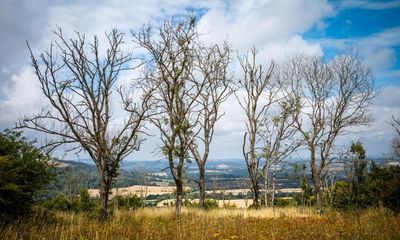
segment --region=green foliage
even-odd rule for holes
[[[350,152],[357,155],[358,159],[365,159],[365,151],[364,147],[363,147],[361,142],[355,142],[357,143],[352,143],[351,147],[350,148]]]
[[[337,181],[333,187],[331,203],[333,208],[340,209],[348,209],[351,204],[351,188],[350,184],[344,181]]]
[[[205,199],[204,202],[204,208],[205,210],[209,210],[218,208],[218,201],[214,199]],[[192,207],[196,208],[199,207],[199,203],[197,202],[192,201],[188,200],[184,200],[183,203],[184,206],[187,207]]]
[[[140,208],[142,205],[143,207],[143,202],[141,198],[136,195],[124,196],[119,196],[121,195],[114,197],[113,201],[115,204],[117,208],[124,209],[134,210]]]
[[[274,202],[274,206],[279,207],[284,207],[292,205],[293,201],[293,200],[285,198],[276,198]]]
[[[372,206],[377,207],[383,206],[390,209],[397,213],[400,212],[400,167],[396,166],[386,167],[379,167],[373,163],[370,171],[367,175],[365,181],[355,186],[353,182],[349,183],[342,181],[337,182],[333,187],[331,203],[333,208],[340,209],[365,208]]]
[[[297,193],[293,195],[293,199],[296,204],[297,205],[306,206],[310,206],[315,204],[315,199],[313,199],[313,189],[310,185],[307,180],[306,169],[306,165],[302,163],[301,169],[301,173],[299,176],[299,168],[296,163],[294,168],[295,174],[297,177],[299,181],[302,191],[301,193]]]
[[[95,213],[98,211],[99,207],[98,203],[99,202],[94,199],[90,198],[90,196],[86,189],[82,189],[80,192],[79,196],[77,196],[71,200],[64,195],[61,194],[52,199],[47,201],[43,203],[43,207],[44,207],[49,210],[68,211],[82,212]]]
[[[25,138],[21,136],[21,132],[7,130],[3,133],[0,133],[0,214],[10,216],[24,215],[30,213],[34,204],[38,201],[38,193],[54,178],[54,169],[49,162],[49,157],[43,154],[41,151],[34,147],[34,142],[28,142]]]
[[[359,185],[361,185],[362,184],[366,174],[367,161],[365,158],[365,151],[361,143],[357,142],[358,143],[352,143],[350,150],[351,153],[355,155],[355,156],[352,161],[353,169],[353,173],[352,186],[354,189],[354,191],[358,191]]]
[[[54,210],[67,211],[72,210],[73,206],[73,203],[68,200],[64,195],[60,194],[58,195],[52,199],[48,200],[43,203],[43,207],[49,210]]]
[[[82,189],[80,192],[79,198],[77,200],[74,205],[75,205],[74,207],[76,211],[93,212],[98,206],[97,201],[96,201],[93,199],[91,199],[89,194],[87,190],[86,189]]]
[[[381,168],[373,164],[370,171],[367,182],[370,194],[372,200],[375,205],[381,205],[394,211],[395,212],[400,213],[400,166],[393,166]]]
[[[205,199],[204,202],[204,209],[208,210],[218,208],[218,204],[217,200],[213,199]]]

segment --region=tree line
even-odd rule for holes
[[[200,207],[204,207],[205,191],[205,167],[211,150],[210,146],[215,135],[216,125],[224,115],[221,108],[228,98],[235,96],[245,115],[245,132],[243,136],[242,153],[247,166],[255,209],[260,206],[262,185],[265,191],[265,205],[272,205],[275,197],[277,166],[299,149],[307,150],[314,192],[319,212],[322,208],[323,178],[328,165],[335,159],[334,152],[335,142],[338,137],[347,133],[354,127],[370,124],[371,120],[371,102],[375,95],[373,74],[361,61],[357,54],[351,51],[338,54],[327,61],[320,57],[303,54],[291,56],[284,60],[260,64],[257,48],[253,48],[246,54],[236,53],[227,40],[222,44],[203,43],[197,25],[197,18],[191,16],[171,18],[159,26],[146,25],[140,29],[131,31],[129,44],[124,34],[114,29],[106,35],[107,48],[100,47],[98,36],[89,41],[84,34],[78,33],[75,38],[67,39],[60,28],[55,33],[57,40],[53,41],[48,50],[36,57],[28,44],[33,68],[49,107],[42,109],[36,116],[23,116],[16,127],[34,130],[50,136],[52,140],[44,146],[44,150],[51,151],[61,146],[69,146],[68,151],[87,153],[95,163],[99,176],[101,217],[106,217],[111,184],[117,175],[120,163],[126,156],[139,149],[148,132],[147,126],[152,125],[158,129],[161,142],[159,153],[165,157],[176,186],[176,214],[180,214],[185,181],[185,163],[193,159],[198,165],[199,178],[195,180],[199,187]],[[121,75],[135,69],[141,75],[132,81],[131,88],[121,84]],[[238,62],[240,73],[233,74],[232,66]],[[126,50],[132,45],[138,51],[133,53]],[[268,177],[271,167],[273,175]],[[268,202],[267,194],[273,198]]]

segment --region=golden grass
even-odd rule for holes
[[[328,212],[321,216],[313,214],[311,209],[291,208],[279,208],[274,211],[270,210],[236,210],[218,209],[206,212],[195,209],[185,209],[179,218],[174,217],[173,208],[149,208],[132,212],[124,211],[117,211],[112,219],[102,222],[92,219],[82,214],[62,213],[57,213],[54,221],[44,220],[40,221],[34,220],[15,222],[11,224],[2,224],[0,228],[0,239],[132,239],[192,239],[196,240],[205,239],[400,239],[400,216],[396,216],[382,209],[374,209],[353,213]]]
[[[115,188],[111,189],[111,197],[118,196],[118,195],[123,196],[135,195],[139,196],[144,195],[159,195],[170,194],[174,192],[176,188],[175,187],[167,186],[154,186],[136,185],[132,185],[134,186],[127,187]],[[99,189],[88,189],[88,194],[89,192],[90,197],[99,197]],[[190,188],[186,188],[186,190],[190,190]]]

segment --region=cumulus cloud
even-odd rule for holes
[[[0,1],[0,28],[4,34],[0,34],[0,93],[0,128],[12,127],[19,116],[36,113],[39,108],[45,104],[38,83],[30,66],[25,40],[29,41],[35,53],[43,52],[55,36],[50,32],[60,25],[68,37],[73,37],[74,30],[87,34],[88,38],[95,34],[104,39],[104,32],[117,27],[122,33],[151,22],[157,23],[174,14],[186,13],[187,9],[193,9],[200,17],[199,27],[204,41],[219,43],[227,38],[234,48],[244,54],[253,45],[259,49],[261,63],[267,63],[271,59],[281,58],[296,53],[304,53],[322,56],[324,54],[322,46],[328,44],[347,46],[351,39],[338,40],[310,41],[304,38],[302,34],[313,28],[321,30],[326,27],[325,18],[334,16],[336,11],[328,0],[273,1],[243,0],[226,1],[222,0],[206,1],[181,0],[169,1],[151,1],[141,0],[133,2],[128,0],[114,1],[91,1],[65,0],[50,3],[44,0],[34,1]],[[231,97],[223,106],[223,110],[226,114],[217,125],[217,131],[212,147],[211,158],[240,158],[242,137],[245,130],[244,115],[235,98]],[[371,65],[387,68],[396,60],[392,47],[400,42],[400,28],[392,28],[370,36],[366,39],[356,39],[363,49],[367,49],[365,55],[373,56]],[[159,143],[156,130],[151,127],[150,131],[154,136],[150,136],[139,153],[134,154],[136,159],[153,159],[153,150]],[[388,89],[386,95],[382,96],[382,107],[378,107],[379,114],[386,117],[391,112],[384,109],[388,106],[395,107],[398,102],[387,102],[387,98],[395,94]],[[121,76],[121,84],[128,84],[135,74]],[[353,1],[352,6],[368,6],[369,1]],[[379,121],[373,130],[378,134],[384,130],[378,127],[383,123]],[[234,68],[236,78],[240,78],[240,69]],[[393,2],[384,6],[395,6]],[[388,136],[387,130],[382,136]],[[129,34],[126,40],[129,44]],[[115,121],[120,119],[117,115]]]
[[[11,80],[14,83],[3,87],[4,96],[3,94],[3,100],[0,101],[0,126],[5,127],[13,127],[13,123],[16,121],[19,116],[27,115],[35,113],[40,109],[40,105],[44,106],[45,102],[40,89],[39,83],[36,79],[32,69],[28,68],[23,68],[19,74],[12,75]]]
[[[398,61],[395,48],[400,46],[400,27],[393,27],[372,34],[367,36],[354,38],[336,39],[331,38],[329,39],[315,39],[313,42],[319,43],[323,48],[328,48],[338,50],[347,50],[354,47],[357,52],[358,51],[364,62],[366,64],[374,71],[379,78],[378,80],[392,76],[392,77],[396,77],[397,71],[393,69]]]
[[[199,27],[205,39],[213,42],[217,42],[227,38],[238,50],[246,50],[253,46],[260,48],[267,44],[282,41],[286,41],[296,35],[304,32],[321,23],[324,17],[330,16],[335,13],[330,4],[326,1],[315,1],[311,0],[293,1],[283,0],[285,1],[250,1],[243,0],[239,1],[234,1],[230,4],[222,4],[210,10],[201,18]]]
[[[372,154],[385,153],[390,153],[389,145],[390,147],[390,141],[394,138],[396,133],[392,127],[388,123],[391,119],[392,116],[400,116],[400,98],[397,97],[400,91],[400,86],[387,86],[382,88],[379,92],[372,109],[374,120],[369,127],[363,129],[359,134],[365,142],[368,152]]]
[[[2,33],[0,35],[0,52],[2,53],[0,57],[0,94],[6,90],[1,88],[5,87],[8,88],[13,82],[13,75],[21,71],[21,67],[29,63],[29,57],[25,42],[27,39],[34,45],[41,41],[41,37],[45,31],[46,19],[46,13],[41,11],[44,6],[44,1],[0,1],[0,28]]]

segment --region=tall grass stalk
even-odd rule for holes
[[[173,208],[150,208],[133,211],[116,211],[113,217],[105,221],[99,221],[95,218],[82,214],[62,212],[56,213],[53,219],[22,219],[7,223],[3,222],[0,226],[0,239],[7,239],[138,239],[263,239],[400,239],[400,217],[384,209],[370,209],[362,211],[342,213],[333,211],[329,211],[320,216],[314,213],[312,209],[302,208],[281,208],[262,210],[244,210],[218,209],[207,211],[203,211],[196,209],[185,209],[179,219],[175,217]]]

